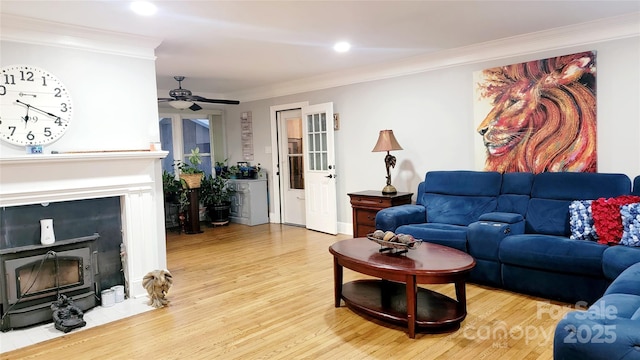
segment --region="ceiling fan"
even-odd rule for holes
[[[195,95],[193,95],[191,91],[181,87],[181,82],[186,78],[183,76],[174,76],[174,78],[179,84],[178,89],[174,89],[169,92],[169,98],[158,98],[158,102],[168,102],[169,105],[179,110],[189,109],[195,111],[202,109],[203,108],[199,105],[195,102],[202,102],[224,104],[230,104],[235,105],[239,104],[239,101],[235,100],[210,99]]]

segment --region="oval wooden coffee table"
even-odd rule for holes
[[[465,284],[468,274],[475,265],[475,260],[468,254],[452,248],[424,242],[415,249],[403,254],[388,254],[378,252],[381,246],[365,238],[356,238],[336,242],[328,248],[334,259],[335,307],[340,307],[341,298],[351,310],[363,313],[379,319],[408,326],[408,337],[415,338],[416,328],[439,330],[457,329],[466,316],[466,297]],[[455,283],[456,300],[439,293],[417,286],[417,284],[442,284]],[[378,278],[359,280],[343,284],[343,267]]]

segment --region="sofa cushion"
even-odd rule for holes
[[[569,207],[571,235],[570,238],[576,240],[587,240],[594,241],[598,239],[598,238],[594,223],[591,207],[592,200],[576,200],[571,203]]]
[[[598,234],[598,242],[604,244],[615,244],[619,243],[623,233],[622,222],[620,212],[620,206],[636,202],[640,202],[640,196],[625,195],[611,198],[601,198],[597,199],[592,202],[592,209],[594,221]]]
[[[426,212],[427,222],[432,223],[439,223],[466,226],[478,220],[479,216],[485,213],[495,211],[498,200],[494,197],[474,196],[464,196],[433,194],[425,194],[426,204]]]
[[[622,195],[629,194],[631,190],[631,181],[628,176],[623,174],[603,173],[552,172],[536,174],[532,188],[532,198],[562,199],[567,200],[590,199],[596,199],[602,197],[614,197]]]
[[[480,214],[491,211],[495,211],[502,181],[502,175],[497,172],[471,171],[429,171],[425,176],[425,181],[419,186],[416,200],[416,204],[425,206],[427,211],[427,222],[431,222],[465,226],[477,220]]]
[[[499,172],[467,171],[460,170],[458,171],[431,171],[426,173],[424,183],[425,184],[424,191],[428,193],[444,194],[466,196],[474,196],[495,197],[499,195],[502,182],[502,176]]]
[[[530,197],[534,174],[532,173],[522,172],[520,173],[507,173],[503,174],[502,185],[498,200],[497,211],[502,212],[517,213],[523,215],[525,215]]]
[[[532,187],[531,197],[526,215],[526,232],[531,233],[570,236],[569,219],[569,205],[573,200],[590,199],[595,199],[603,197],[613,197],[631,193],[631,182],[627,175],[621,174],[557,172],[546,172],[535,175]]]
[[[640,246],[640,203],[636,203],[632,204],[624,205],[620,208],[620,213],[622,220],[623,232],[620,244],[628,246],[632,246],[636,247]]]
[[[568,237],[570,233],[569,220],[569,205],[572,201],[562,200],[532,198],[529,202],[528,210],[526,216],[525,232],[535,234],[542,234],[564,236]]]
[[[396,229],[396,234],[408,234],[414,236],[414,238],[458,249],[467,252],[467,227],[463,226],[437,223],[426,223],[422,224],[405,225],[401,226]]]
[[[565,237],[535,234],[509,235],[501,241],[499,249],[499,258],[502,263],[523,267],[563,273],[576,274],[586,276],[603,277],[602,262],[603,252],[607,247],[597,243],[572,240]]]

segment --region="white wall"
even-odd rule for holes
[[[226,107],[228,149],[231,163],[241,160],[240,133],[240,112],[252,111],[253,119],[255,163],[260,162],[270,173],[271,155],[265,152],[265,147],[271,145],[269,106],[305,101],[311,104],[334,101],[334,112],[340,113],[341,129],[335,133],[338,203],[338,221],[343,232],[351,230],[351,209],[347,193],[362,190],[380,190],[385,184],[384,154],[370,152],[376,141],[379,130],[391,128],[404,150],[392,153],[397,157],[397,166],[392,172],[393,185],[399,190],[414,192],[428,170],[478,169],[474,159],[477,141],[480,137],[475,131],[476,125],[473,120],[473,72],[491,67],[590,50],[597,50],[598,172],[620,172],[633,178],[640,174],[640,87],[640,37],[635,37],[556,49],[515,56],[486,57],[491,59],[458,66],[453,66],[411,75],[243,103],[235,107]],[[272,184],[269,191],[273,194]]]
[[[44,147],[43,151],[49,154],[51,150],[62,151],[71,151],[129,149],[149,149],[149,143],[159,141],[158,116],[156,93],[155,62],[153,58],[140,58],[76,49],[7,41],[1,41],[0,65],[5,66],[15,64],[26,64],[41,67],[55,74],[70,90],[74,107],[74,117],[65,135],[57,141]],[[0,141],[0,156],[4,157],[25,154],[25,148]]]

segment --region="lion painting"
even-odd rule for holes
[[[593,172],[597,172],[596,142],[595,51],[569,55],[489,69],[482,71],[483,82],[478,83],[480,97],[491,100],[492,108],[477,128],[477,132],[481,135],[486,152],[485,170],[503,172]]]

